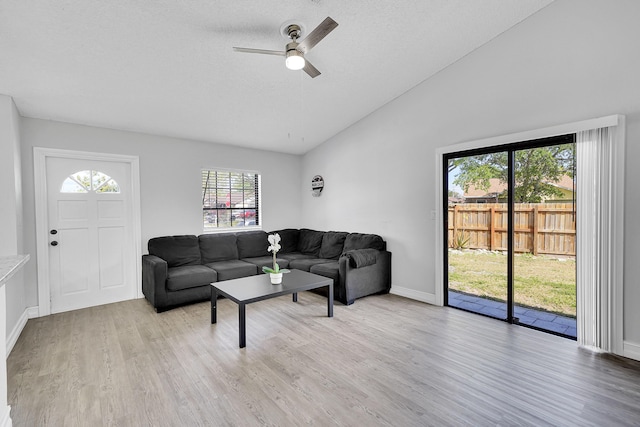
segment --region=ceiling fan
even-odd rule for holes
[[[286,23],[281,27],[281,32],[284,37],[291,40],[285,47],[284,51],[269,50],[237,47],[232,48],[237,52],[267,54],[272,55],[285,56],[285,64],[288,69],[295,70],[303,69],[310,77],[314,78],[321,74],[304,56],[325,37],[339,25],[331,18],[328,17],[313,30],[300,43],[298,40],[302,34],[303,28],[300,24],[292,23]]]

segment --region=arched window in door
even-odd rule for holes
[[[120,188],[116,181],[109,176],[99,171],[87,170],[76,172],[67,177],[62,184],[60,191],[62,193],[87,193],[91,192],[100,193],[120,193]]]

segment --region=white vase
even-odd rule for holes
[[[275,285],[276,284],[281,284],[282,280],[283,273],[279,272],[281,273],[270,273],[270,275],[271,283]]]

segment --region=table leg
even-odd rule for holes
[[[298,300],[298,295],[297,293],[293,293],[292,296],[292,298],[293,302],[297,302]]]
[[[245,307],[245,303],[240,303],[239,306],[239,347],[243,349],[246,345],[246,326]]]
[[[329,285],[328,296],[327,301],[328,299],[328,317],[333,317],[333,312],[334,292],[334,288],[333,283]]]
[[[211,295],[211,324],[215,324],[217,321],[217,302],[218,294],[216,290],[212,288]]]

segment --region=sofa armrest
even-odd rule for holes
[[[355,299],[372,294],[389,292],[391,285],[391,253],[387,251],[377,251],[375,263],[357,268],[350,265],[350,260],[346,257],[341,257],[339,261],[339,269],[340,281],[344,283],[345,299],[347,304],[353,303]]]
[[[166,281],[168,276],[168,265],[166,261],[154,255],[143,255],[142,260],[142,289],[145,296],[156,309],[164,307],[167,303]]]
[[[341,256],[348,259],[350,267],[359,268],[364,267],[375,264],[377,262],[377,258],[380,251],[373,249],[358,249],[356,250],[351,250],[346,252]]]

